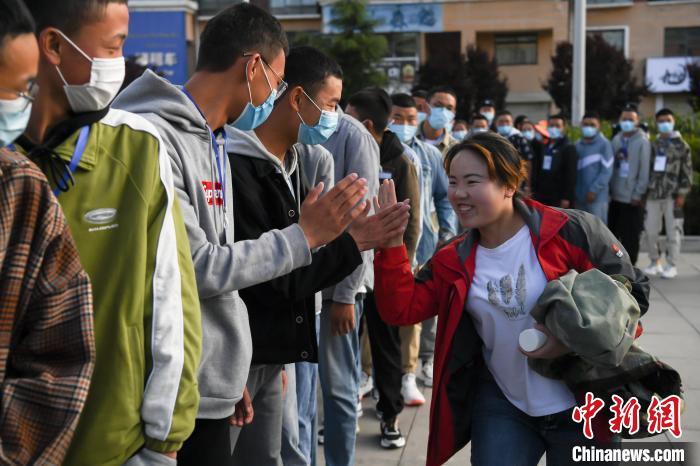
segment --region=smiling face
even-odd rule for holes
[[[479,229],[496,222],[509,208],[516,189],[507,187],[491,178],[486,161],[482,155],[470,149],[465,149],[457,154],[452,160],[449,169],[449,177],[448,198],[459,219],[462,226],[471,229]]]

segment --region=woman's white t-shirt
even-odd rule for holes
[[[524,226],[518,233],[497,248],[491,249],[478,245],[476,255],[476,267],[466,304],[466,310],[473,319],[477,331],[484,343],[483,353],[486,364],[503,393],[512,404],[527,414],[534,417],[557,413],[568,409],[575,405],[574,396],[562,381],[546,378],[533,371],[528,365],[526,356],[519,351],[519,335],[524,329],[532,328],[535,322],[530,313],[546,286],[547,280],[537,258],[528,227]]]

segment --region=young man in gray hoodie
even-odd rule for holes
[[[649,180],[651,151],[651,144],[646,135],[638,126],[639,122],[639,116],[636,106],[627,104],[621,113],[620,122],[621,131],[612,140],[613,151],[615,155],[615,162],[611,185],[612,200],[609,213],[609,226],[614,235],[619,239],[629,254],[632,264],[636,264],[640,243],[640,236],[643,229],[644,213],[644,200],[647,190]]]
[[[233,197],[235,206],[236,241],[252,239],[273,228],[283,228],[297,221],[296,212],[312,187],[300,163],[300,158],[311,152],[325,151],[319,144],[325,141],[335,129],[338,117],[336,111],[342,88],[342,72],[336,62],[312,47],[299,47],[290,51],[285,67],[288,89],[277,102],[269,119],[254,131],[227,130],[230,137],[228,150],[233,172]],[[248,389],[253,401],[256,422],[233,433],[239,435],[233,455],[233,464],[277,465],[280,457],[283,397],[280,376],[284,363],[317,361],[314,293],[339,282],[363,262],[360,251],[380,246],[382,237],[391,237],[391,230],[382,231],[383,223],[375,223],[374,219],[384,218],[385,211],[376,216],[354,222],[347,232],[314,253],[311,264],[279,278],[242,290],[240,294],[248,307],[253,344],[253,362],[248,379]],[[395,209],[395,229],[405,229],[407,207]]]
[[[227,464],[230,460],[230,423],[242,424],[252,418],[249,399],[242,400],[251,359],[252,347],[247,311],[238,290],[284,275],[311,262],[311,250],[333,240],[365,210],[363,204],[353,209],[367,192],[366,181],[354,175],[340,181],[324,198],[318,199],[322,186],[313,189],[302,206],[299,222],[284,229],[267,232],[256,240],[234,243],[231,168],[227,162],[223,126],[228,122],[241,129],[253,129],[268,117],[277,95],[284,91],[283,75],[287,40],[279,22],[265,11],[245,3],[226,8],[210,20],[202,34],[196,72],[184,87],[177,87],[149,72],[130,85],[115,102],[113,106],[141,114],[154,124],[162,136],[172,163],[175,186],[183,212],[195,268],[202,313],[203,349],[198,379],[201,400],[194,431],[179,454],[179,464]]]

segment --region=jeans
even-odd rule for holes
[[[286,466],[308,466],[309,462],[300,449],[300,441],[299,434],[300,418],[298,406],[296,366],[303,363],[293,363],[289,364],[285,364],[285,372],[287,379],[287,388],[284,395],[283,408],[281,448],[282,465]]]
[[[608,201],[600,201],[592,203],[589,203],[585,201],[576,201],[575,206],[576,209],[585,211],[590,213],[596,216],[601,219],[603,223],[608,224],[608,213],[609,205]]]
[[[475,466],[536,466],[542,456],[546,453],[546,464],[560,466],[573,464],[572,457],[572,447],[577,446],[594,446],[600,448],[609,448],[620,447],[619,437],[606,444],[586,439],[582,432],[582,425],[571,420],[572,409],[546,416],[532,417],[519,410],[507,400],[495,381],[480,380],[476,395],[472,420],[471,463]],[[614,466],[619,463],[596,463]]]
[[[324,406],[324,449],[326,466],[354,466],[357,417],[357,406],[359,399],[359,388],[361,360],[359,338],[359,325],[363,310],[364,295],[359,294],[356,299],[355,309],[356,325],[354,330],[344,336],[332,336],[330,324],[330,301],[324,301],[321,316],[319,351],[319,374]]]
[[[424,363],[433,359],[435,346],[437,323],[437,316],[434,316],[423,321],[421,331],[420,344],[419,357]]]
[[[316,462],[317,434],[316,436],[317,402],[318,364],[314,363],[301,362],[296,364],[296,390],[298,411],[299,427],[299,448],[310,466],[315,466]],[[317,336],[320,330],[320,315],[316,315],[316,322]]]

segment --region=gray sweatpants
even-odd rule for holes
[[[254,416],[253,422],[243,428],[231,426],[231,443],[233,450],[231,465],[242,466],[282,466],[281,446],[283,408],[282,378],[281,377],[282,365],[253,365],[250,369],[247,384],[247,388],[253,402]]]
[[[663,220],[666,232],[666,262],[671,266],[675,266],[678,258],[680,254],[681,240],[683,233],[683,219],[674,219],[674,213],[675,201],[670,198],[668,199],[648,199],[646,202],[646,210],[645,229],[650,260],[654,261],[658,260],[660,256],[659,237]]]

